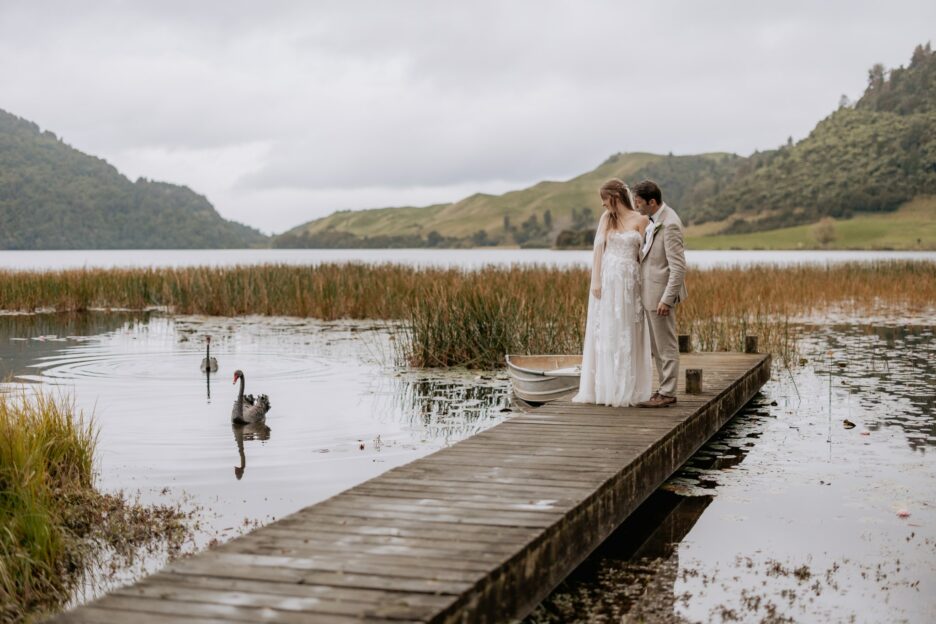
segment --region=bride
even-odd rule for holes
[[[594,256],[579,390],[572,402],[625,406],[647,401],[651,396],[652,379],[649,335],[640,298],[639,267],[640,253],[649,219],[635,211],[629,188],[620,179],[611,179],[600,188],[600,196],[605,210],[599,221],[594,243]]]

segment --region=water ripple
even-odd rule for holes
[[[95,378],[108,380],[114,383],[148,381],[185,382],[198,375],[201,353],[189,351],[155,350],[128,352],[115,352],[108,348],[96,346],[88,349],[74,348],[52,356],[41,357],[29,367],[37,370],[47,382],[50,378],[61,382]],[[222,363],[218,373],[212,375],[212,379],[222,381],[232,376],[238,365],[247,371],[251,380],[261,381],[266,379],[289,380],[323,380],[333,375],[334,367],[324,358],[313,355],[278,351],[247,350],[234,353],[211,353]]]

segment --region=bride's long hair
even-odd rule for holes
[[[620,214],[621,206],[628,210],[634,211],[632,198],[630,190],[626,184],[621,180],[617,178],[612,178],[603,184],[599,192],[602,199],[608,199],[611,207],[608,226],[609,230],[615,230],[620,228],[621,222],[621,216]]]

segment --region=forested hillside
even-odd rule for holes
[[[267,238],[257,230],[222,219],[206,198],[185,187],[141,179],[133,183],[105,161],[72,148],[48,131],[43,131],[35,124],[0,110],[0,249],[152,248],[232,248],[266,244]]]
[[[730,219],[726,232],[741,232],[772,229],[817,221],[822,217],[848,218],[858,213],[891,211],[915,197],[936,194],[936,55],[928,46],[917,46],[908,67],[887,72],[879,64],[870,69],[866,93],[853,105],[844,101],[839,109],[818,124],[806,139],[761,157],[758,166],[703,202],[696,216],[696,222]]]

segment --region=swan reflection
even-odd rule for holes
[[[234,467],[234,473],[237,480],[241,480],[246,468],[246,456],[244,448],[244,442],[254,440],[266,441],[270,438],[271,430],[264,422],[259,423],[239,424],[232,424],[232,428],[237,446],[240,461],[240,465]]]

